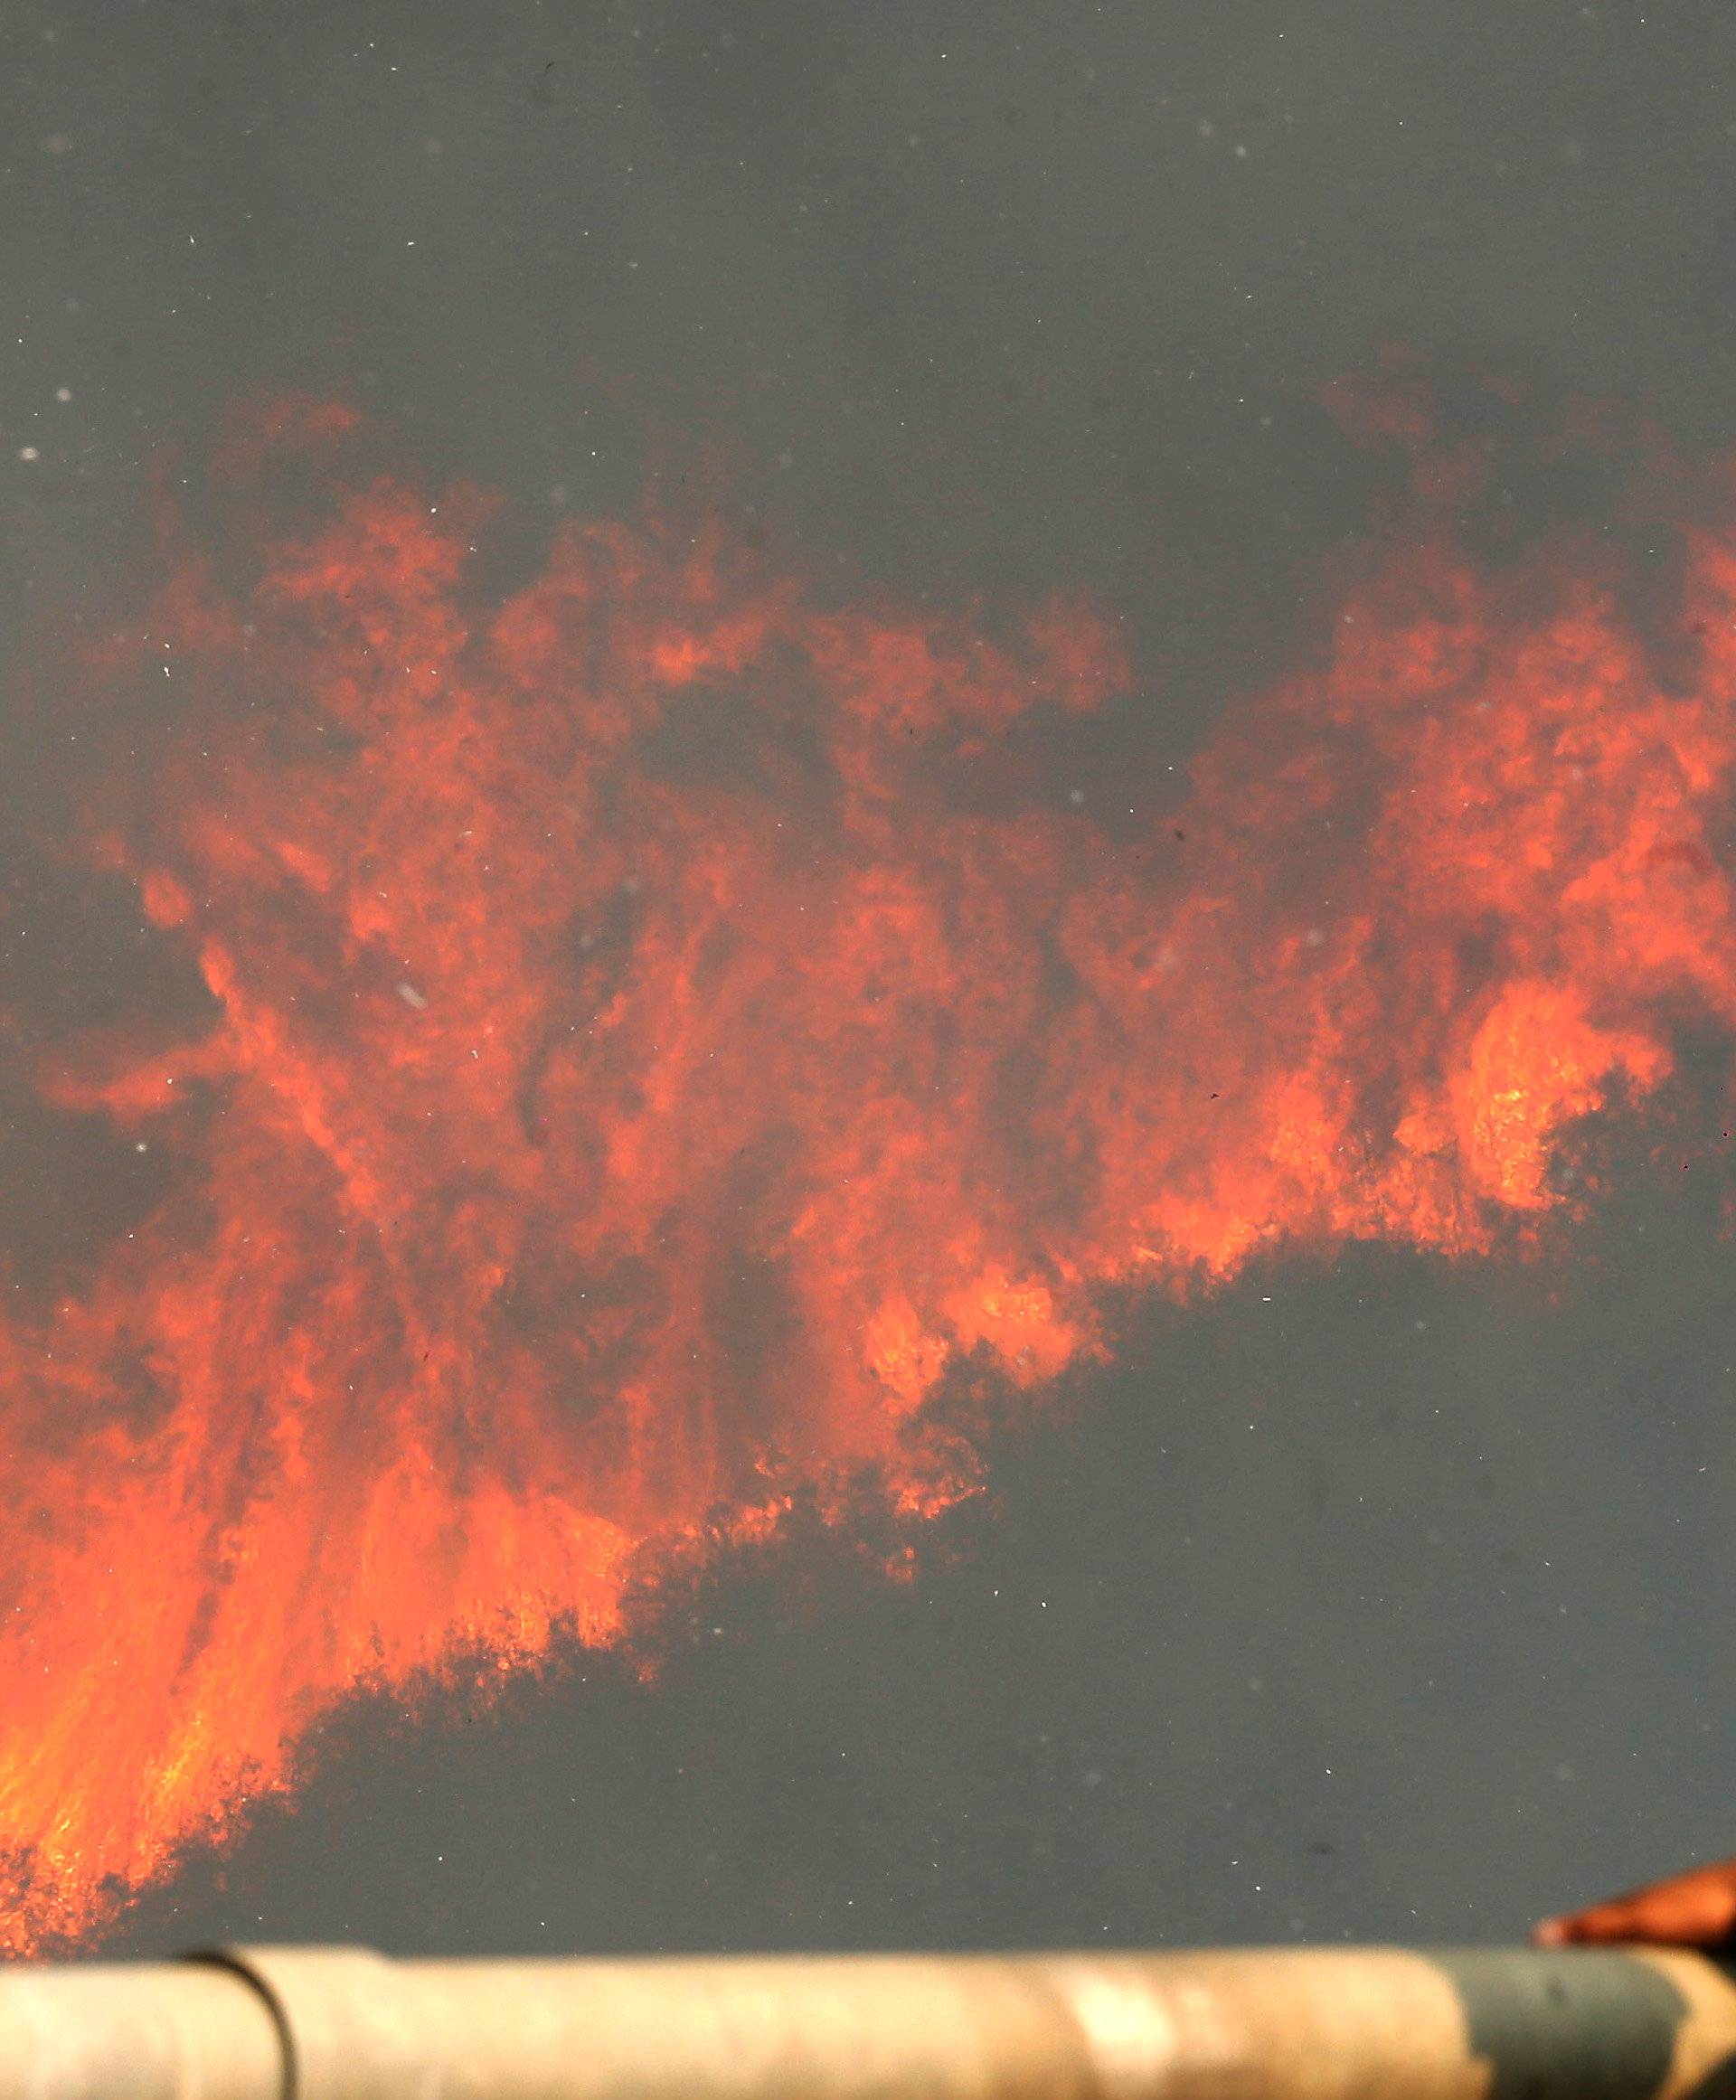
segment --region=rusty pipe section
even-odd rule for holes
[[[170,1963],[0,1970],[0,2100],[1728,2100],[1736,2091],[1736,1982],[1703,1955],[1656,1950],[1494,1950],[1431,1954],[1384,1949],[1035,1956],[398,1962],[357,1949],[238,1949]]]

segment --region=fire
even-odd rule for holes
[[[836,604],[741,547],[721,518],[568,526],[533,581],[487,604],[467,580],[485,503],[386,478],[344,485],[317,522],[272,527],[260,476],[284,445],[343,447],[350,419],[284,410],[222,456],[239,543],[183,556],[148,615],[108,646],[103,673],[170,670],[178,726],[148,765],[117,763],[77,851],[118,880],[200,989],[181,1022],[28,1050],[43,1107],[172,1157],[158,1208],[52,1291],[18,1291],[0,1337],[8,1462],[0,1673],[0,1813],[12,1948],[90,1935],[198,1836],[292,1778],[297,1734],[354,1686],[402,1687],[462,1652],[532,1666],[559,1634],[617,1637],[628,1575],[658,1543],[764,1528],[790,1483],[879,1479],[912,1515],[970,1490],[970,1461],[924,1408],[966,1362],[1016,1390],[1098,1350],[1107,1289],[1206,1290],[1267,1248],[1377,1238],[1453,1256],[1524,1247],[1570,1203],[1556,1172],[1570,1125],[1665,1088],[1684,1022],[1736,1025],[1736,949],[1723,847],[1736,728],[1736,527],[1687,526],[1670,670],[1609,560],[1556,551],[1495,572],[1434,532],[1407,539],[1344,590],[1322,662],[1234,706],[1195,764],[1185,804],[1132,832],[1060,796],[960,795],[1029,711],[1101,709],[1133,676],[1108,616],[1060,597],[1019,623]]]

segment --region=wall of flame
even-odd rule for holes
[[[286,403],[215,462],[228,532],[174,534],[164,588],[86,667],[118,689],[165,676],[178,696],[174,731],[93,796],[72,852],[122,881],[203,986],[203,1019],[41,1044],[14,1014],[13,1045],[43,1107],[171,1157],[162,1201],[64,1289],[19,1291],[0,1336],[7,1521],[0,1548],[0,1819],[6,1945],[18,1951],[83,1936],[258,1796],[292,1783],[298,1734],[355,1686],[403,1687],[461,1655],[531,1667],[561,1630],[608,1642],[647,1555],[770,1528],[797,1482],[844,1502],[866,1476],[912,1521],[972,1491],[974,1454],[926,1405],[966,1370],[1015,1394],[1100,1349],[1106,1293],[1208,1291],[1264,1249],[1376,1238],[1452,1256],[1523,1253],[1593,1198],[1570,1144],[1582,1117],[1665,1095],[1685,1024],[1736,1022],[1727,824],[1736,722],[1736,530],[1715,473],[1679,502],[1680,572],[1665,611],[1605,546],[1551,544],[1497,569],[1469,555],[1427,506],[1343,589],[1322,660],[1230,705],[1175,811],[1107,813],[1064,795],[978,795],[1017,724],[1105,708],[1136,680],[1111,612],[1061,595],[1014,617],[839,602],[704,513],[567,525],[530,581],[491,599],[469,578],[489,503],[346,465],[354,417]],[[274,506],[272,462],[321,460],[317,516]],[[1391,406],[1363,422],[1425,446]]]

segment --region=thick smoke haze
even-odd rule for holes
[[[43,815],[81,803],[90,723],[52,687],[69,639],[157,573],[149,481],[207,447],[231,402],[298,390],[359,400],[436,488],[464,476],[504,494],[488,586],[514,589],[563,516],[625,515],[660,476],[712,475],[767,559],[831,574],[848,600],[1007,607],[1086,589],[1117,617],[1136,681],[1099,720],[1026,754],[1049,795],[1155,812],[1228,703],[1318,654],[1328,578],[1381,523],[1398,470],[1344,441],[1318,392],[1400,340],[1444,377],[1448,431],[1491,415],[1487,377],[1524,384],[1541,427],[1574,399],[1616,400],[1697,458],[1735,438],[1728,284],[1735,29],[1720,9],[1472,7],[1415,22],[1378,7],[20,7],[6,96],[10,352],[0,383],[5,677],[30,699],[0,792],[13,980],[62,1030],[99,1025],[153,995],[163,961],[124,909],[105,916],[42,843]],[[356,1701],[326,1726],[307,1788],[138,1907],[114,1944],[142,1952],[221,1936],[360,1938],[403,1951],[1498,1935],[1579,1895],[1736,1844],[1728,1783],[1736,1706],[1717,1634],[1731,1602],[1731,1264],[1715,1165],[1618,1143],[1592,1226],[1532,1265],[1452,1267],[1386,1250],[1262,1265],[1203,1308],[1137,1311],[1113,1367],[1075,1371],[1042,1423],[995,1442],[987,1493],[939,1520],[900,1586],[843,1538],[807,1536],[665,1599],[656,1681],[618,1655],[566,1654],[483,1709]],[[74,1264],[147,1195],[16,1096],[0,1149],[14,1261]],[[1626,457],[1524,448],[1471,528],[1498,548],[1552,524],[1610,528]],[[700,777],[728,757],[701,744],[665,755]]]

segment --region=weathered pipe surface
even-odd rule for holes
[[[1703,1955],[1659,1950],[1470,1951],[1302,1950],[1165,1954],[401,1963],[354,1949],[235,1949],[173,1964],[15,1968],[0,1973],[0,2100],[1736,2100],[1736,1982]]]

